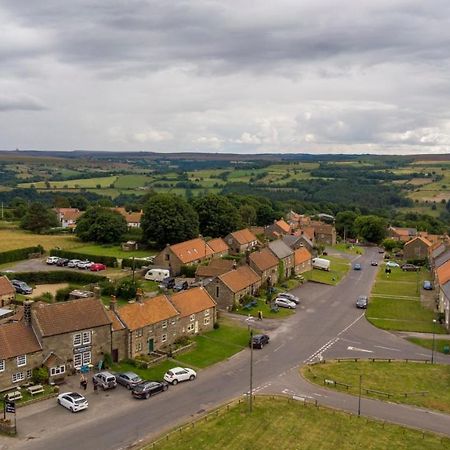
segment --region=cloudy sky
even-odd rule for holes
[[[0,0],[0,149],[199,151],[253,153],[257,152],[362,153],[450,153],[450,2],[446,0],[332,0],[222,0],[161,0],[74,0],[70,2],[57,0]]]

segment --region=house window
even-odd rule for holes
[[[83,365],[87,365],[91,363],[91,352],[89,351],[82,353],[82,359]]]
[[[189,324],[187,328],[188,333],[189,332],[192,332],[194,329],[194,324]]]
[[[139,329],[135,332],[135,336],[138,337],[142,337],[143,335],[143,329]]]
[[[219,286],[216,286],[216,298],[220,297],[219,296]]]
[[[142,344],[141,342],[137,342],[135,348],[136,348],[136,352],[141,351],[142,351]]]
[[[190,321],[194,321],[195,319],[195,314],[191,314],[193,315],[190,315]]]
[[[162,324],[162,328],[167,328],[167,321],[163,321]]]
[[[210,315],[210,310],[209,309],[204,311],[204,316],[207,317]]]
[[[174,317],[171,321],[171,324],[174,325],[176,324],[176,320]]]
[[[81,333],[78,333],[73,335],[73,346],[78,346],[82,344],[82,340]]]
[[[5,369],[5,360],[0,360],[0,372],[3,372]]]
[[[33,373],[32,369],[28,369],[26,373],[26,377],[27,379],[32,378],[33,374]]]
[[[24,373],[22,372],[17,372],[19,373],[14,373],[12,376],[12,382],[15,383],[22,381],[25,379]]]
[[[65,373],[65,365],[63,365],[59,366],[50,368],[50,376],[54,376],[59,375]]]
[[[74,367],[76,368],[80,368],[82,365],[82,354],[80,353],[76,353],[78,354],[74,354],[74,358],[73,359],[74,363]]]
[[[209,325],[210,321],[210,318],[208,317],[206,318],[204,318],[204,325]]]
[[[167,334],[163,334],[161,340],[161,342],[166,342],[167,340]]]
[[[27,361],[26,359],[26,355],[21,355],[16,358],[17,362],[17,367],[21,367],[26,365]]]
[[[165,255],[165,260],[168,261],[170,260],[170,256],[167,252]]]
[[[82,334],[82,341],[83,345],[86,345],[91,343],[91,332],[89,331],[84,331]]]

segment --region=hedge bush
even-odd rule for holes
[[[58,271],[27,272],[21,272],[10,274],[5,274],[11,277],[28,283],[39,284],[49,284],[62,283],[66,282],[79,284],[96,283],[106,280],[106,277],[84,272],[64,270]]]
[[[96,263],[100,263],[104,264],[109,267],[117,267],[118,263],[117,258],[115,257],[100,255],[96,255],[88,254],[56,249],[52,249],[50,252],[50,255],[64,258],[73,259],[90,260],[94,259]]]
[[[134,267],[135,269],[139,269],[150,264],[149,261],[144,260],[135,258],[134,261]],[[133,266],[133,258],[124,258],[121,265],[122,269],[127,268],[132,268]]]
[[[182,265],[180,269],[181,276],[182,275],[183,275],[189,278],[194,278],[198,266],[196,265]]]
[[[42,246],[38,245],[38,246],[23,248],[8,251],[0,253],[0,264],[28,259],[29,255],[34,253],[38,253],[43,254],[44,250]]]

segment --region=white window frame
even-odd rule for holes
[[[187,327],[187,332],[191,332],[194,331],[194,323],[190,323]]]
[[[142,342],[136,342],[135,349],[136,352],[141,351],[142,351]]]
[[[79,368],[83,365],[82,358],[82,354],[80,353],[76,353],[75,355],[74,353],[73,363],[74,361],[74,366],[75,368]]]
[[[195,314],[191,314],[190,317],[190,321],[192,321],[190,322],[195,321]]]
[[[142,328],[137,330],[136,329],[135,336],[138,337],[142,337],[143,335],[143,330]]]
[[[172,319],[171,320],[171,325],[175,325],[176,323],[176,319],[174,318]]]
[[[76,347],[82,345],[82,337],[81,333],[77,333],[73,335],[73,346]]]
[[[60,365],[62,366],[58,366],[50,368],[50,376],[54,376],[59,375],[65,373],[65,365]]]
[[[207,317],[210,315],[210,310],[208,309],[204,311],[204,316]]]
[[[163,334],[161,337],[161,342],[166,342],[167,340],[167,334]]]
[[[28,369],[26,373],[26,378],[28,379],[32,378],[33,374],[33,370],[32,369]]]
[[[167,328],[167,320],[166,320],[164,321],[163,321],[161,326],[163,327],[161,328]]]
[[[0,360],[0,372],[1,372],[5,371],[6,367],[6,361],[4,360]]]
[[[205,318],[204,319],[204,325],[209,325],[210,323],[210,319],[211,318],[207,317]]]
[[[89,351],[87,351],[82,353],[82,365],[87,365],[91,364],[92,358],[91,352]]]
[[[23,372],[12,373],[12,383],[17,383],[25,380],[25,376]]]
[[[83,345],[87,345],[91,344],[91,331],[83,331],[82,334],[82,343]]]
[[[21,367],[26,366],[27,362],[27,358],[26,355],[20,355],[16,357],[17,367]]]

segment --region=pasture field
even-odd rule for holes
[[[117,189],[134,189],[145,186],[147,183],[151,182],[155,178],[144,175],[140,175],[136,174],[137,175],[120,175],[114,183],[114,187]]]
[[[96,188],[98,184],[102,188],[108,187],[113,184],[114,184],[118,177],[114,176],[108,176],[106,177],[100,177],[83,179],[79,179],[59,181],[49,181],[50,187],[55,189],[68,188]],[[46,189],[46,182],[42,181],[41,182],[31,183],[22,183],[18,186],[24,188],[29,188],[32,184],[38,189]]]
[[[34,246],[41,244],[47,251],[57,246],[68,250],[80,245],[80,241],[73,235],[39,235],[17,229],[0,229],[0,251],[5,251]]]

